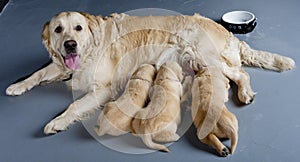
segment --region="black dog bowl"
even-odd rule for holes
[[[7,4],[9,0],[0,0],[0,14],[4,8]]]
[[[253,13],[246,11],[232,11],[227,13],[226,13],[222,16],[221,23],[225,28],[233,33],[238,34],[245,34],[250,32],[254,30],[254,29],[257,24],[255,15]]]

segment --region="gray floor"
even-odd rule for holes
[[[253,89],[258,92],[253,104],[246,106],[240,106],[234,103],[234,98],[227,103],[230,110],[236,114],[239,121],[239,143],[235,154],[224,159],[217,156],[214,150],[200,143],[195,136],[195,130],[192,126],[179,141],[170,146],[171,153],[154,152],[149,154],[135,155],[120,153],[110,149],[98,143],[86,130],[80,123],[73,125],[68,131],[52,136],[43,136],[43,126],[55,116],[62,111],[73,101],[71,92],[61,83],[54,84],[36,88],[22,96],[16,97],[9,97],[5,95],[5,88],[11,83],[25,74],[29,74],[48,61],[48,55],[41,43],[40,35],[43,24],[55,14],[61,11],[70,10],[84,11],[94,14],[108,15],[113,12],[125,12],[133,9],[144,8],[163,8],[179,12],[183,14],[191,14],[198,12],[207,17],[218,20],[224,12],[237,9],[248,10],[256,14],[258,18],[258,25],[254,32],[246,35],[237,35],[242,40],[246,40],[252,47],[279,53],[294,58],[297,64],[300,60],[300,27],[299,18],[300,12],[298,8],[300,2],[295,0],[253,0],[249,1],[233,0],[191,0],[187,1],[181,0],[104,0],[100,1],[56,0],[10,0],[9,4],[0,16],[0,100],[0,162],[11,162],[26,161],[30,162],[77,161],[85,162],[104,161],[184,161],[241,161],[245,162],[262,161],[270,162],[279,161],[299,161],[300,131],[300,100],[299,69],[281,73],[266,71],[260,69],[246,68],[251,77]]]

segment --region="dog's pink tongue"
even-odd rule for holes
[[[68,68],[74,70],[78,69],[80,66],[80,60],[78,55],[74,55],[70,54],[66,56],[65,59],[65,63]]]

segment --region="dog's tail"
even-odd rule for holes
[[[244,65],[249,66],[254,66],[271,70],[278,71],[283,71],[293,69],[295,66],[295,64],[294,60],[288,57],[277,55],[279,54],[274,54],[269,52],[256,50],[252,49],[251,48],[246,42],[242,41],[241,43],[240,41],[240,50],[241,60]]]
[[[159,144],[153,142],[152,139],[151,134],[141,134],[143,135],[139,135],[142,139],[142,140],[145,144],[147,146],[150,148],[158,150],[165,152],[169,152],[169,150],[166,146]]]

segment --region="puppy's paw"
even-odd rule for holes
[[[221,157],[227,157],[230,153],[229,149],[226,147],[224,147],[219,153]]]
[[[251,90],[241,89],[240,91],[239,89],[238,96],[240,101],[245,104],[249,104],[252,103],[256,94],[256,93]]]
[[[107,132],[103,131],[103,129],[101,129],[99,125],[98,125],[94,127],[94,130],[98,136],[102,136]]]
[[[66,119],[62,117],[57,117],[59,118],[56,118],[51,121],[46,125],[44,129],[44,133],[48,135],[51,134],[55,134],[61,131],[62,131],[66,130],[71,123],[67,122],[69,120],[66,120]]]
[[[13,84],[9,86],[6,90],[6,94],[12,96],[16,96],[20,95],[24,93],[31,88],[25,83],[27,82],[18,82],[20,83]]]

